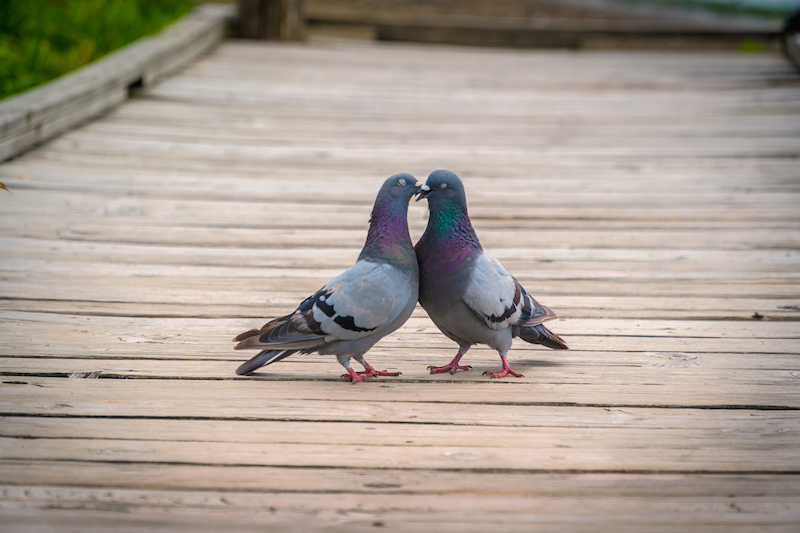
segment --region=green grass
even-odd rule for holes
[[[0,99],[32,88],[83,66],[109,53],[146,35],[155,33],[190,11],[195,4],[190,0],[0,0]]]

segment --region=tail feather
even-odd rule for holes
[[[256,329],[252,329],[250,330],[242,333],[236,336],[233,340],[235,342],[239,342],[251,337],[258,335],[260,335],[261,331],[261,330]]]
[[[293,315],[286,316],[274,319],[263,326],[260,330],[252,329],[237,335],[233,340],[238,343],[234,348],[235,350],[248,349],[261,349],[270,348],[276,350],[295,350],[315,348],[325,343],[325,333],[298,329],[292,320]]]
[[[253,372],[259,368],[281,360],[293,354],[297,350],[263,350],[246,362],[237,368],[236,373],[238,375],[247,375]]]
[[[303,339],[293,340],[289,339],[282,342],[262,342],[261,337],[253,336],[244,339],[234,346],[234,350],[251,349],[260,349],[271,348],[277,350],[291,350],[295,351],[301,349],[309,349],[318,347],[326,342],[324,337],[313,336],[309,339]]]
[[[533,326],[520,327],[517,334],[521,339],[529,343],[538,344],[554,349],[569,349],[564,340],[559,336],[544,326],[545,325],[540,324]]]
[[[235,342],[240,342],[255,336],[259,336],[282,325],[291,319],[291,314],[274,319],[267,323],[260,329],[252,329],[244,332],[236,336],[233,340]]]

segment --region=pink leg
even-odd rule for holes
[[[427,367],[429,368],[431,374],[443,373],[448,372],[454,374],[459,370],[468,370],[472,368],[471,366],[464,366],[458,364],[460,360],[464,355],[465,351],[459,350],[458,352],[451,362],[444,366],[439,367],[431,366]]]
[[[352,383],[354,383],[359,382],[359,383],[363,382],[363,381],[356,372],[351,368],[353,367],[348,367],[346,368],[347,374],[343,374],[342,377],[346,377],[350,379],[351,379]]]
[[[516,372],[511,369],[507,362],[507,358],[506,354],[501,353],[500,356],[502,361],[503,369],[500,371],[488,371],[484,372],[484,375],[489,375],[493,378],[501,378],[506,376],[510,374],[516,377],[523,377],[523,375]]]

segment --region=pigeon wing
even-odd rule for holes
[[[497,260],[484,252],[479,255],[473,264],[470,279],[462,299],[490,328],[500,330],[513,325],[532,326],[557,317],[552,311],[532,298],[513,276],[509,274]]]
[[[313,317],[330,340],[352,340],[367,336],[398,318],[411,300],[416,300],[417,295],[413,292],[411,279],[398,268],[388,264],[362,260],[327,284],[323,289],[325,293],[313,310]]]
[[[316,293],[303,301],[293,313],[269,322],[259,330],[251,330],[236,337],[237,349],[270,347],[276,349],[312,349],[325,343],[340,340],[355,340],[369,335],[397,318],[412,297],[410,280],[398,269],[388,264],[360,261],[332,280]],[[406,299],[400,296],[407,293]]]

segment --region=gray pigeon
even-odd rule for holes
[[[411,174],[399,173],[387,179],[378,193],[372,212],[366,241],[356,264],[333,279],[317,292],[303,301],[293,313],[270,321],[259,330],[253,329],[237,336],[235,349],[262,349],[262,351],[237,369],[237,375],[246,375],[265,365],[284,359],[296,352],[334,354],[353,382],[362,382],[362,377],[395,376],[400,374],[376,370],[365,361],[364,355],[375,343],[404,324],[413,311],[418,297],[419,271],[407,224],[408,203],[421,186]],[[362,372],[355,372],[350,365],[350,358],[354,358],[366,369]]]
[[[495,258],[484,252],[468,216],[464,187],[459,177],[448,170],[437,170],[430,174],[426,183],[420,189],[419,199],[428,198],[430,214],[427,228],[415,247],[420,269],[420,286],[419,301],[437,327],[449,338],[458,343],[459,351],[449,364],[441,367],[429,367],[432,373],[455,372],[459,370],[467,370],[472,367],[459,365],[459,361],[473,344],[487,344],[498,351],[502,362],[502,370],[485,372],[496,379],[510,375],[522,377],[507,364],[507,353],[514,337],[555,349],[569,349],[564,341],[541,323],[557,317],[554,313],[531,297],[515,278],[509,274]]]

